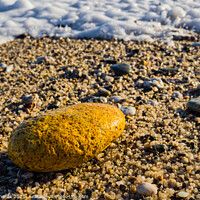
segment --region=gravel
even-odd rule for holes
[[[187,105],[190,100],[200,96],[200,92],[198,88],[200,77],[200,46],[192,44],[199,41],[198,37],[195,41],[173,41],[174,46],[156,42],[152,43],[133,41],[80,40],[56,38],[41,38],[37,39],[26,37],[22,39],[18,39],[1,45],[0,62],[2,66],[13,66],[12,70],[8,73],[0,66],[0,151],[0,193],[1,197],[25,198],[25,196],[35,198],[54,198],[61,199],[65,198],[80,199],[143,199],[142,194],[136,193],[136,188],[145,182],[153,185],[158,189],[153,199],[175,199],[185,195],[184,199],[200,199],[200,174],[200,138],[199,134],[200,124],[200,118],[198,113],[188,109]],[[121,107],[135,107],[135,115],[126,115],[126,128],[121,136],[95,158],[74,169],[53,173],[43,173],[27,172],[14,165],[9,159],[7,155],[8,138],[15,128],[25,119],[39,115],[47,111],[78,103],[91,102],[106,102]],[[117,76],[109,67],[114,64],[126,63],[132,67],[128,74]],[[116,96],[122,97],[125,101],[106,101],[110,98]],[[190,77],[190,81],[185,81],[185,77]],[[31,101],[27,98],[29,95],[33,97]],[[104,97],[105,90],[109,92]],[[157,102],[156,105],[148,102]]]

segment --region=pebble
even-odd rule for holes
[[[31,172],[27,172],[23,174],[20,176],[24,179],[29,179],[33,177],[35,175]]]
[[[110,91],[104,88],[99,88],[98,92],[103,96],[108,96],[112,93]]]
[[[36,102],[40,99],[39,98],[38,94],[32,94],[34,95],[31,94],[29,95],[24,95],[22,98],[22,103],[25,104],[38,103]]]
[[[111,76],[105,76],[104,79],[106,82],[111,82],[111,84],[114,80],[115,79]]]
[[[191,45],[195,47],[197,46],[200,46],[200,42],[195,42]]]
[[[135,107],[120,107],[120,109],[124,114],[124,115],[128,116],[126,115],[131,116],[132,116],[136,114],[136,110]]]
[[[47,198],[41,195],[33,195],[31,198],[31,200],[47,200]]]
[[[0,68],[5,68],[7,65],[4,63],[0,63]]]
[[[36,63],[37,64],[39,64],[43,62],[54,62],[55,60],[53,57],[49,56],[45,56],[41,57],[38,57]]]
[[[151,100],[147,100],[147,104],[151,104],[153,106],[157,106],[159,103],[157,101]]]
[[[105,97],[92,97],[90,101],[88,102],[95,103],[107,103],[107,98]]]
[[[183,99],[183,95],[178,91],[176,93],[175,91],[172,95],[172,98],[175,99]]]
[[[189,193],[182,191],[178,193],[177,192],[177,196],[181,198],[184,198],[188,196],[189,194]]]
[[[118,64],[117,64],[110,66],[111,70],[116,74],[114,75],[120,76],[124,75],[129,74],[131,70],[131,66],[129,64],[125,63],[120,63]]]
[[[4,72],[9,73],[13,70],[13,65],[9,65],[4,67]]]
[[[21,168],[31,171],[42,172],[58,171],[73,168],[89,160],[97,155],[110,145],[112,141],[119,137],[124,129],[125,125],[125,118],[122,112],[117,107],[107,104],[95,103],[84,103],[80,104],[77,104],[60,109],[29,119],[18,126],[11,136],[8,147],[8,155],[11,161]]]
[[[155,152],[163,153],[167,150],[167,146],[163,144],[156,144],[152,146],[152,147]]]
[[[160,89],[164,88],[164,84],[162,80],[159,78],[152,78],[148,79],[148,80],[143,82],[143,87],[148,88],[152,87],[153,86],[154,86]]]
[[[195,98],[190,100],[189,100],[187,104],[189,110],[197,112],[200,112],[200,98]]]
[[[112,96],[107,100],[112,101],[114,101],[114,103],[118,103],[124,100],[121,96]]]
[[[136,192],[139,194],[140,194],[144,196],[152,196],[157,194],[157,187],[150,183],[146,182],[144,182],[144,183],[140,185],[136,188]]]

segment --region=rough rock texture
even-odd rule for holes
[[[70,106],[63,109],[29,119],[20,125],[11,136],[8,148],[8,154],[12,162],[24,169],[41,172],[57,171],[72,168],[92,158],[109,146],[111,142],[121,134],[125,126],[125,118],[122,112],[116,107],[108,104],[90,103],[81,104]]]

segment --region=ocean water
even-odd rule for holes
[[[115,38],[127,40],[146,40],[151,41],[155,39],[170,40],[175,35],[180,35],[182,36],[190,34],[194,32],[200,33],[200,0],[97,0],[93,1],[89,0],[36,0],[32,1],[28,0],[0,0],[0,43],[12,40],[17,36],[24,33],[28,33],[34,37],[50,36],[80,38],[90,38],[111,39]]]

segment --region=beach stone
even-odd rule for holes
[[[118,96],[112,96],[107,100],[111,101],[115,101],[113,102],[116,103],[120,102],[124,100],[122,97]]]
[[[195,42],[191,45],[195,47],[200,46],[200,42]]]
[[[178,90],[176,93],[175,91],[172,95],[172,98],[175,99],[182,99],[183,97],[183,96]]]
[[[190,194],[188,193],[183,191],[179,191],[181,192],[177,193],[177,196],[181,198],[185,198]]]
[[[47,200],[47,198],[41,195],[33,195],[31,198],[31,200]]]
[[[103,96],[108,96],[112,93],[110,91],[104,88],[99,88],[98,92]]]
[[[55,62],[55,59],[53,57],[49,56],[44,56],[42,57],[38,57],[36,63],[37,64],[39,64],[43,62],[50,62],[48,63],[52,62]]]
[[[125,115],[132,116],[136,114],[136,110],[135,107],[121,107],[120,109],[124,114]]]
[[[187,105],[189,110],[197,112],[200,112],[200,97],[196,98],[195,98],[188,101]]]
[[[153,106],[157,106],[159,103],[157,101],[151,100],[147,100],[147,104],[149,104]]]
[[[149,78],[148,80],[143,82],[143,87],[145,88],[149,88],[153,86],[154,86],[160,89],[164,88],[164,84],[162,80],[159,78]]]
[[[8,147],[8,153],[10,160],[18,166],[29,171],[46,172],[63,170],[75,167],[91,159],[108,147],[116,138],[120,136],[125,126],[125,118],[122,112],[117,107],[108,104],[92,103],[84,103],[70,106],[49,112],[42,115],[31,118],[19,125],[15,131],[11,135]]]
[[[105,76],[104,79],[106,82],[113,82],[114,80],[115,79],[111,76]]]
[[[167,150],[167,146],[163,144],[156,144],[152,146],[152,147],[154,151],[159,153],[163,153]]]
[[[99,96],[101,97],[93,97],[90,99],[90,103],[107,103],[107,98],[105,97]]]
[[[28,95],[24,95],[22,98],[22,103],[25,104],[37,103],[39,101],[39,97],[38,94],[26,94]]]
[[[8,65],[7,67],[7,64],[4,68],[4,72],[9,73],[13,70],[13,65]]]
[[[114,75],[120,76],[130,73],[131,69],[131,66],[129,64],[125,63],[118,63],[120,64],[115,64],[111,66],[110,65],[111,70],[116,74]]]
[[[152,196],[157,194],[157,187],[150,183],[146,182],[144,182],[144,183],[140,185],[136,188],[136,192],[141,195],[146,196]]]

